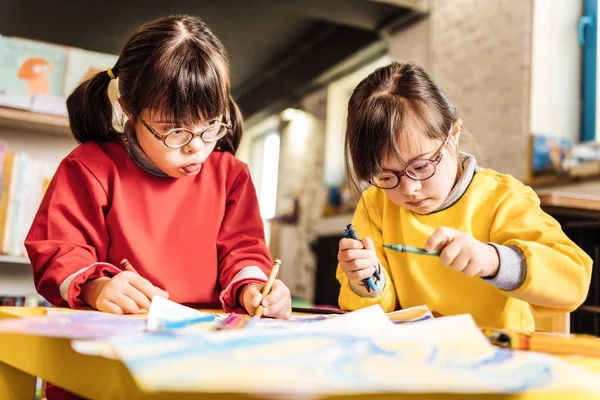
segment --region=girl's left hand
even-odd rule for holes
[[[291,302],[291,296],[290,291],[286,285],[280,280],[276,279],[273,283],[270,293],[263,298],[261,292],[265,284],[249,284],[244,287],[240,296],[240,301],[243,308],[247,311],[249,315],[254,315],[259,304],[264,306],[263,316],[281,319],[289,319],[292,313]]]
[[[500,262],[498,254],[495,248],[491,245],[483,243],[476,239],[472,236],[446,227],[440,227],[429,238],[425,246],[427,251],[437,250],[441,250],[440,261],[446,266],[451,267],[457,271],[462,273],[469,277],[477,275],[481,277],[493,277],[497,275]]]

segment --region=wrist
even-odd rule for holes
[[[97,309],[96,302],[103,287],[112,278],[106,277],[100,277],[86,282],[81,285],[81,299],[89,306],[93,308]]]
[[[245,309],[243,302],[243,296],[245,291],[249,286],[249,284],[247,283],[240,286],[237,291],[236,297],[236,301],[237,305]]]
[[[485,278],[492,279],[497,276],[500,266],[500,256],[496,247],[490,244],[486,244],[487,250],[489,256],[485,258],[490,261],[487,263],[488,267],[481,276],[481,277]]]

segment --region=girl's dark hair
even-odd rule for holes
[[[237,106],[230,95],[229,67],[225,48],[202,20],[192,16],[171,16],[144,24],[136,31],[123,48],[112,72],[118,79],[119,94],[124,106],[137,114],[146,108],[150,108],[177,124],[188,124],[223,116],[223,122],[233,125],[231,132],[218,142],[216,149],[234,154],[240,142],[243,130],[241,115]],[[81,144],[88,141],[105,142],[110,141],[119,135],[113,126],[113,110],[107,91],[111,79],[107,72],[103,71],[93,76],[74,90],[67,100],[70,127],[76,140]]]
[[[368,180],[381,171],[381,159],[386,156],[400,157],[399,140],[401,136],[415,131],[431,139],[445,140],[453,124],[459,117],[458,112],[442,90],[428,73],[420,66],[411,62],[405,63],[394,62],[376,70],[359,83],[353,92],[349,101],[345,145],[345,162],[350,181],[357,187],[359,182]]]

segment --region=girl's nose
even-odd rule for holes
[[[418,181],[411,179],[406,176],[404,176],[400,179],[399,188],[399,189],[403,195],[414,195],[417,191],[421,189],[422,185],[420,181]]]
[[[187,145],[183,147],[184,152],[188,154],[194,154],[204,150],[205,145],[201,138],[199,136],[195,136]]]

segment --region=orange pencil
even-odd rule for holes
[[[280,259],[275,259],[273,267],[266,283],[264,287],[263,287],[261,303],[264,297],[268,295],[270,292],[279,270],[281,263]],[[264,307],[260,304],[257,308],[255,312],[255,317],[261,317],[264,311]]]
[[[123,260],[121,260],[120,264],[124,271],[129,271],[139,275],[139,274],[135,268],[132,265],[125,257]],[[146,312],[149,311],[144,308],[140,308],[140,312]]]
[[[552,354],[569,355],[578,355],[592,357],[600,357],[600,338],[588,335],[566,335],[538,332],[530,332],[514,331],[506,329],[501,330],[482,328],[482,332],[486,335],[492,344],[501,347],[520,350],[527,350]]]
[[[124,271],[128,271],[133,272],[139,275],[139,274],[132,265],[125,257],[120,263],[120,264]]]

